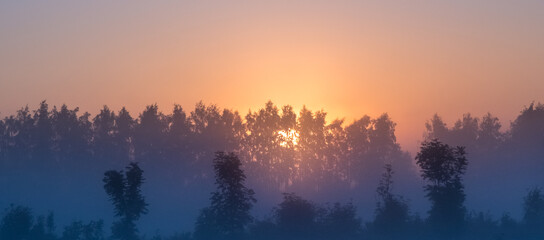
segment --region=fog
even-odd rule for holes
[[[253,193],[256,202],[248,202],[251,220],[243,227],[252,240],[268,235],[265,239],[320,239],[316,236],[281,227],[290,221],[301,223],[283,214],[295,212],[294,216],[305,216],[303,210],[307,208],[312,222],[332,233],[339,213],[349,216],[349,229],[342,231],[348,234],[340,238],[391,239],[399,236],[383,235],[383,228],[396,231],[390,220],[380,223],[390,203],[395,204],[404,215],[394,211],[392,219],[404,219],[397,232],[406,232],[406,238],[423,239],[434,237],[426,233],[437,205],[429,186],[433,186],[414,155],[402,150],[395,137],[395,122],[385,113],[378,116],[363,116],[352,123],[339,119],[326,123],[326,112],[304,108],[297,114],[290,105],[279,107],[268,101],[262,108],[242,116],[236,111],[198,102],[192,110],[185,110],[177,105],[171,113],[162,113],[157,105],[150,105],[140,113],[130,113],[124,109],[113,111],[106,106],[96,115],[80,112],[78,107],[50,106],[44,101],[35,108],[25,107],[0,121],[0,207],[4,209],[2,223],[5,239],[11,213],[29,209],[36,225],[41,217],[52,213],[56,227],[51,229],[49,239],[69,239],[66,227],[78,220],[89,226],[103,219],[102,234],[107,237],[112,235],[110,228],[122,215],[116,216],[115,200],[105,190],[105,172],[114,170],[129,179],[129,164],[135,162],[143,170],[140,194],[147,204],[147,212],[133,219],[139,238],[147,239],[178,235],[176,239],[214,239],[196,233],[205,232],[205,209],[212,207],[221,182],[217,170],[217,152],[232,153],[240,162],[244,186]],[[509,126],[501,126],[499,119],[490,114],[476,117],[466,113],[452,126],[447,126],[438,115],[428,117],[423,143],[438,141],[446,149],[464,147],[465,155],[451,150],[455,159],[466,158],[466,169],[459,168],[454,183],[461,199],[459,209],[462,213],[463,233],[453,234],[455,239],[499,238],[543,236],[541,232],[526,229],[538,229],[544,219],[544,211],[540,210],[531,215],[531,198],[544,207],[544,201],[539,189],[544,183],[544,104],[529,104]],[[532,225],[532,215],[540,225]],[[521,231],[528,235],[516,235]]]

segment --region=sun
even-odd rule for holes
[[[280,141],[280,146],[285,147],[293,147],[297,145],[299,140],[299,134],[296,130],[292,129],[287,129],[289,130],[281,130],[277,132],[279,141]]]

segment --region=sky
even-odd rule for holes
[[[190,111],[198,101],[240,111],[243,117],[250,109],[259,109],[269,100],[280,106],[289,104],[300,110],[304,105],[313,110],[326,110],[329,121],[343,117],[348,124],[366,114],[376,118],[386,111],[397,124],[397,138],[403,148],[414,153],[423,135],[425,122],[438,112],[450,126],[466,112],[481,116],[488,112],[498,116],[506,128],[523,108],[533,102],[544,102],[544,1],[534,1],[232,1],[0,1],[0,116],[10,115],[23,106],[34,108],[44,99],[51,105],[66,104],[94,114],[105,104],[116,110],[125,105],[135,116],[147,105],[157,103],[163,112],[169,112],[175,102]]]

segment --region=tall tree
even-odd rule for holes
[[[141,192],[141,186],[144,181],[143,174],[143,170],[139,167],[137,163],[131,163],[126,168],[126,172],[111,170],[106,172],[103,180],[105,190],[113,204],[115,209],[115,215],[122,218],[113,224],[112,229],[112,236],[114,239],[125,240],[136,240],[140,238],[137,236],[138,231],[134,222],[140,218],[142,214],[146,214],[148,211],[147,206],[148,206]]]
[[[370,117],[365,115],[361,118],[355,121],[349,125],[345,128],[346,134],[347,143],[349,151],[348,154],[348,163],[347,174],[348,178],[357,181],[364,182],[358,177],[362,177],[358,174],[365,170],[364,161],[369,151],[370,140],[369,139],[371,121]]]
[[[433,226],[437,233],[445,237],[451,237],[460,233],[463,225],[466,211],[464,204],[465,196],[462,181],[462,177],[465,172],[468,163],[465,155],[465,151],[463,147],[452,147],[437,140],[437,138],[423,143],[420,150],[416,156],[417,163],[421,169],[421,176],[429,183],[424,187],[427,193],[427,197],[432,204],[431,210],[429,212],[429,221]]]
[[[181,106],[176,104],[174,107],[172,114],[167,117],[168,122],[167,145],[166,147],[168,151],[168,159],[173,160],[181,160],[178,158],[188,157],[189,145],[189,137],[191,137],[190,124],[184,111]],[[185,158],[183,162],[188,161]]]
[[[155,104],[147,106],[139,118],[139,124],[136,125],[134,138],[135,156],[137,160],[146,163],[149,161],[159,161],[163,160],[165,153],[164,154],[165,146],[165,138],[167,130],[167,122],[165,117],[162,113],[158,111],[158,106]]]
[[[322,185],[324,179],[323,176],[326,161],[324,153],[325,143],[325,123],[326,113],[323,111],[318,111],[314,113],[304,106],[299,114],[298,123],[298,131],[300,135],[298,150],[300,154],[300,169],[299,167],[300,178],[304,183],[302,185],[300,190],[308,190],[319,191]]]
[[[252,178],[260,180],[266,187],[274,188],[283,185],[282,179],[287,181],[288,177],[281,179],[275,177],[282,174],[276,164],[281,162],[279,158],[280,145],[282,141],[279,137],[278,131],[282,130],[279,123],[281,123],[294,128],[296,124],[296,115],[293,111],[285,113],[294,115],[285,115],[285,118],[282,118],[279,113],[279,109],[269,100],[264,107],[255,112],[249,112],[245,118],[247,133],[244,140],[244,151],[246,154],[247,169],[251,169]],[[288,111],[293,109],[287,109]]]
[[[386,164],[379,185],[376,190],[380,201],[377,204],[374,221],[372,225],[372,230],[376,231],[376,233],[389,237],[398,237],[405,229],[409,216],[408,207],[404,199],[395,195],[392,191],[393,187],[393,176],[394,172],[391,164]]]
[[[210,207],[203,209],[196,225],[195,234],[195,239],[240,239],[244,234],[246,227],[252,220],[250,213],[251,208],[256,201],[254,197],[254,191],[245,186],[245,181],[246,177],[241,167],[241,163],[238,157],[233,153],[217,152],[214,161],[214,168],[217,190],[212,193]]]
[[[115,127],[115,113],[105,106],[99,111],[101,112],[94,117],[92,126],[93,130],[93,150],[96,158],[102,162],[109,163],[116,159],[116,155],[115,152],[120,148],[116,145],[115,136],[116,132]]]
[[[34,128],[31,135],[32,137],[32,143],[34,163],[43,164],[52,161],[52,153],[53,131],[52,114],[49,110],[49,107],[46,101],[42,101],[38,109],[34,111]]]
[[[425,139],[429,141],[433,139],[439,139],[442,141],[449,141],[450,137],[449,131],[450,133],[450,131],[443,120],[438,114],[434,114],[431,120],[427,121],[425,125],[426,128]]]
[[[537,104],[531,103],[530,106],[522,110],[519,116],[512,122],[511,127],[511,141],[516,145],[523,148],[525,150],[532,150],[541,151],[544,144],[544,124],[541,123],[544,121],[544,104],[539,103]]]
[[[115,138],[117,143],[116,146],[118,146],[118,155],[115,155],[123,165],[130,161],[130,160],[134,160],[134,130],[136,122],[124,106],[116,116],[115,121]]]
[[[66,105],[62,105],[60,110],[54,109],[52,115],[54,134],[54,145],[57,157],[60,162],[65,164],[73,163],[77,160],[83,160],[85,155],[86,157],[89,152],[89,145],[91,137],[91,124],[88,118],[89,114],[86,113],[79,117],[76,115],[80,108],[76,108],[70,111]],[[78,161],[78,165],[82,164]]]
[[[478,135],[478,147],[480,151],[488,151],[495,150],[504,139],[504,134],[500,132],[501,124],[498,118],[494,116],[488,113],[482,117],[482,121],[480,123]]]

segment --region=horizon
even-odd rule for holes
[[[345,126],[350,124],[366,115],[372,118],[376,118],[383,114],[388,114],[391,119],[396,123],[395,135],[402,150],[410,153],[413,158],[418,151],[424,139],[424,135],[426,131],[425,124],[436,114],[441,117],[448,128],[453,127],[456,121],[462,118],[464,114],[471,114],[473,118],[480,118],[489,112],[494,116],[499,118],[501,125],[501,132],[506,132],[510,130],[511,124],[523,110],[533,104],[538,104],[541,102],[532,101],[527,104],[522,106],[507,119],[501,117],[490,111],[481,111],[479,115],[472,112],[462,112],[457,116],[448,115],[444,117],[440,112],[436,112],[428,116],[421,124],[419,137],[412,131],[406,130],[407,126],[395,119],[395,116],[386,111],[372,115],[367,113],[363,113],[359,116],[344,117],[340,116],[331,116],[327,109],[323,108],[314,109],[310,108],[306,105],[296,106],[291,105],[298,117],[301,109],[305,106],[313,112],[322,110],[327,113],[326,120],[326,124],[329,124],[336,119],[344,120],[342,125]],[[105,106],[116,113],[124,107],[131,113],[134,118],[137,118],[146,107],[153,104],[157,104],[159,111],[166,115],[171,114],[175,105],[180,105],[188,115],[193,110],[195,105],[201,102],[207,105],[214,105],[222,109],[227,109],[238,112],[245,123],[245,117],[250,111],[254,112],[264,106],[266,102],[249,109],[245,112],[239,109],[226,107],[219,104],[205,102],[201,100],[196,102],[190,107],[175,103],[170,104],[170,107],[166,108],[155,102],[155,103],[129,107],[122,105],[112,106],[107,104],[103,104],[92,110],[84,109],[78,106],[63,102],[59,104],[53,104],[47,100],[43,100],[49,104],[51,109],[54,107],[59,107],[65,104],[71,109],[79,107],[78,115],[87,112],[94,116]],[[15,114],[20,109],[28,106],[30,110],[37,109],[39,102],[35,104],[26,104],[9,113],[0,111],[0,118],[4,118]],[[273,101],[272,102],[281,110],[282,106]]]
[[[423,132],[425,122],[437,112],[450,124],[467,111],[479,117],[487,112],[497,115],[506,128],[522,108],[532,102],[544,102],[544,67],[544,50],[539,46],[544,40],[543,16],[544,3],[537,1],[494,1],[442,3],[407,2],[395,4],[376,1],[362,3],[346,2],[339,4],[317,1],[250,3],[227,4],[217,1],[193,3],[186,2],[164,3],[135,2],[128,4],[105,2],[90,3],[61,1],[55,4],[20,1],[0,2],[0,32],[4,32],[0,46],[0,113],[10,113],[27,104],[32,107],[44,99],[55,105],[66,103],[91,112],[105,104],[115,109],[125,104],[130,111],[141,111],[147,104],[158,103],[161,108],[170,109],[175,102],[187,108],[200,101],[239,110],[242,115],[270,100],[279,105],[291,104],[299,109],[304,105],[313,110],[325,109],[331,119],[345,117],[347,122],[365,115],[376,116],[387,111],[398,124],[397,138],[407,149],[414,150]]]

